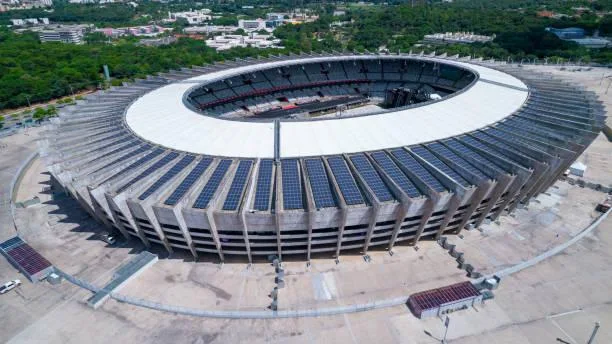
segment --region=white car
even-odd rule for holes
[[[16,279],[8,282],[1,286],[0,287],[0,294],[4,294],[18,286],[21,285],[21,281],[18,279]]]

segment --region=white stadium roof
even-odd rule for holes
[[[527,86],[518,79],[510,75],[490,68],[461,62],[422,57],[410,57],[414,59],[421,59],[459,66],[474,71],[480,77],[471,87],[433,103],[401,110],[371,115],[333,119],[304,121],[284,120],[280,122],[280,156],[284,158],[349,153],[412,145],[417,143],[437,140],[475,130],[497,122],[510,115],[522,106],[528,95]],[[266,122],[230,120],[203,115],[187,107],[182,97],[195,86],[217,79],[222,79],[252,71],[299,63],[313,63],[333,60],[398,58],[394,56],[346,56],[299,58],[244,66],[202,75],[159,88],[137,99],[126,111],[126,123],[135,134],[148,141],[173,149],[200,154],[231,157],[274,158],[274,122]]]

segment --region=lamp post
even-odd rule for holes
[[[598,320],[595,324],[595,326],[587,344],[592,344],[594,340],[600,326],[600,324]]]

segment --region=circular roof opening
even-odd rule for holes
[[[267,121],[278,119],[289,120],[310,120],[369,115],[417,106],[437,101],[468,88],[478,77],[475,72],[461,66],[434,61],[399,57],[374,59],[370,56],[358,57],[318,62],[296,60],[289,64],[258,69],[212,79],[191,89],[185,97],[186,104],[195,111],[213,117],[232,120],[244,120]]]

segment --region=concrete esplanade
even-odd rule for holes
[[[84,103],[59,116],[40,143],[41,154],[52,174],[84,208],[106,226],[145,243],[163,245],[167,250],[186,249],[196,257],[202,253],[217,254],[221,260],[233,254],[251,261],[254,256],[295,255],[309,261],[313,254],[325,253],[337,257],[348,251],[366,254],[371,247],[393,248],[398,243],[414,244],[422,239],[458,232],[468,226],[478,226],[486,219],[495,219],[504,211],[510,212],[550,186],[588,146],[604,125],[603,107],[594,94],[545,74],[524,71],[520,66],[465,59],[403,55],[368,55],[324,54],[247,59],[175,71],[141,80],[91,96]],[[403,87],[417,89],[425,87],[442,95],[440,99],[354,116],[335,118],[290,119],[230,118],[224,115],[238,109],[249,109],[278,100],[322,97],[383,97],[389,90]]]

